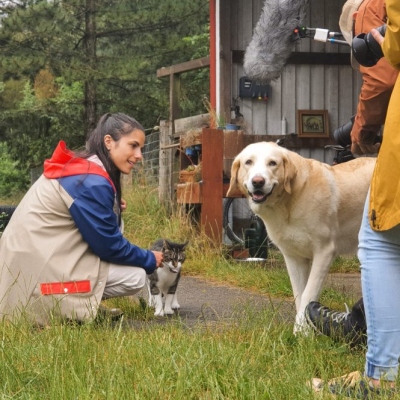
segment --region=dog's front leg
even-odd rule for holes
[[[302,295],[306,287],[309,277],[311,267],[310,260],[306,258],[302,258],[297,256],[295,257],[284,255],[286,265],[291,283],[292,288],[295,301],[296,309],[296,319],[294,329],[294,333],[298,332],[297,331],[297,326],[301,319],[301,315],[304,315],[304,309],[302,314],[301,311],[302,301]]]
[[[331,265],[335,257],[335,253],[332,251],[326,250],[328,251],[320,251],[315,256],[312,263],[310,275],[305,288],[301,296],[300,306],[297,310],[295,332],[302,332],[307,333],[310,328],[309,327],[305,318],[305,310],[310,301],[318,301]]]

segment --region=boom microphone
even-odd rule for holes
[[[263,82],[275,79],[279,77],[294,47],[294,42],[292,39],[292,35],[297,26],[301,26],[306,16],[306,9],[310,0],[265,0],[261,16],[254,30],[252,39],[245,52],[244,61],[244,69],[247,77],[258,82]]]

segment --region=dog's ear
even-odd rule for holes
[[[230,197],[231,195],[240,191],[240,188],[238,184],[238,173],[240,166],[240,160],[238,155],[234,160],[231,168],[231,172],[230,185],[227,192],[227,197]]]
[[[290,159],[290,157],[286,154],[283,155],[284,169],[284,188],[287,193],[291,194],[291,185],[294,178],[296,177],[297,171],[294,164]]]

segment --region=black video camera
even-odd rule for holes
[[[370,32],[366,34],[362,33],[353,38],[352,43],[352,52],[353,56],[360,65],[367,67],[372,67],[383,57],[383,53],[380,45],[375,39]],[[386,23],[376,28],[379,33],[383,36],[385,36],[386,30]]]
[[[352,141],[351,140],[351,131],[354,123],[355,117],[355,115],[351,117],[350,121],[334,130],[333,135],[336,142],[336,143],[345,148],[351,145]]]

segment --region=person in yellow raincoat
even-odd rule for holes
[[[332,393],[339,393],[352,398],[366,398],[373,393],[385,394],[396,390],[395,383],[398,375],[400,352],[400,81],[398,77],[395,84],[390,100],[386,117],[382,144],[380,149],[371,183],[370,191],[366,200],[359,236],[359,246],[358,255],[361,265],[361,273],[362,289],[367,327],[367,348],[364,374],[352,373],[332,380],[325,383],[318,379],[313,380],[313,388],[318,391],[325,387]],[[396,0],[386,0],[386,9],[388,18],[385,37],[381,36],[377,30],[372,30],[371,34],[381,46],[384,56],[394,68],[400,70],[400,2]]]

